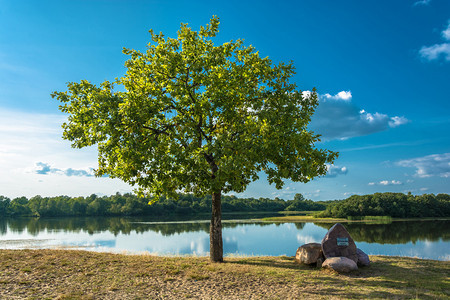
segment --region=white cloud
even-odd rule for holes
[[[62,132],[60,125],[65,119],[56,115],[37,114],[19,113],[14,111],[4,110],[0,109],[0,162],[6,165],[25,166],[30,164],[27,160],[40,155],[51,155],[51,153],[58,153],[64,143],[61,138]],[[66,145],[70,150],[70,146],[67,142]]]
[[[317,242],[321,242],[321,241],[316,239],[312,236],[304,235],[297,234],[297,241],[300,245],[305,244]]]
[[[405,160],[398,161],[397,165],[404,167],[409,167],[416,168],[415,176],[423,178],[435,176],[447,178],[450,177],[450,153],[444,153],[442,154],[435,154],[417,158]]]
[[[304,193],[304,197],[307,199],[319,198],[318,197],[320,196],[321,192],[321,190],[320,189],[316,189],[316,190],[309,192]]]
[[[344,191],[343,196],[347,197],[351,197],[350,196],[359,194],[360,193],[350,192],[345,192]]]
[[[445,40],[450,41],[450,19],[448,22],[447,28],[444,30],[443,30],[441,34],[444,39]]]
[[[68,168],[63,170],[61,169],[51,167],[51,165],[47,163],[39,162],[37,162],[33,170],[33,173],[41,175],[45,175],[54,174],[69,176],[80,176],[91,177],[95,176],[93,171],[95,170],[92,168],[80,169],[76,169]]]
[[[1,189],[0,194],[11,198],[21,196],[31,197],[36,195],[49,196],[63,195],[80,196],[86,196],[96,192],[108,195],[113,194],[117,191],[132,191],[131,187],[117,179],[92,177],[92,168],[97,168],[97,152],[95,147],[80,149],[73,149],[68,141],[63,140],[61,125],[66,118],[62,115],[25,113],[18,111],[5,110],[0,107],[0,177]],[[49,176],[43,176],[46,171]],[[35,162],[41,162],[37,166]]]
[[[450,61],[450,44],[449,42],[445,42],[443,43],[438,43],[431,46],[423,46],[419,51],[420,56],[426,60],[432,61],[433,60],[437,60],[443,57],[446,61]],[[450,19],[446,28],[441,32],[442,38],[446,41],[450,41]]]
[[[325,97],[327,99],[337,100],[350,101],[352,97],[351,91],[342,91],[337,94],[333,96],[327,93],[324,95],[322,96]]]
[[[428,5],[430,4],[431,0],[418,0],[420,1],[416,1],[413,5],[413,6]]]
[[[310,98],[312,93],[310,92],[312,91],[302,91],[302,97],[306,99]]]
[[[409,120],[404,117],[400,117],[396,116],[395,117],[391,117],[389,123],[388,123],[391,128],[392,128],[405,124],[409,122]]]
[[[348,173],[348,171],[347,167],[343,166],[344,167],[328,164],[326,164],[327,170],[327,174],[323,177],[333,178],[337,176],[338,175],[344,175]]]
[[[286,187],[281,190],[277,190],[271,193],[272,197],[276,197],[284,199],[287,198],[293,198],[293,197],[296,193],[296,189],[292,187]],[[243,196],[241,197],[246,197],[244,196]]]
[[[422,57],[427,60],[436,60],[440,58],[442,55],[446,61],[450,61],[450,43],[444,43],[440,44],[436,44],[428,47],[424,46],[421,48],[419,52]]]
[[[321,134],[324,140],[341,139],[347,139],[353,137],[366,135],[393,128],[408,123],[408,119],[402,116],[395,116],[391,117],[385,114],[376,112],[372,113],[358,107],[352,102],[352,95],[350,91],[342,91],[333,96],[329,94],[319,95],[320,102],[312,119],[311,123],[311,127],[316,133]]]
[[[386,185],[384,186],[391,185],[402,185],[403,183],[399,181],[393,180],[390,181],[386,180],[382,180],[384,181],[380,181],[379,184],[382,185]]]
[[[369,186],[373,186],[377,185],[386,186],[398,185],[402,185],[404,184],[400,181],[396,180],[381,180],[383,181],[376,182],[372,182],[368,183]]]

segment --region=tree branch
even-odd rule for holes
[[[218,167],[212,154],[203,153],[203,155],[210,166],[211,170],[211,178],[214,179],[216,174],[218,170]]]
[[[166,125],[166,128],[162,130],[153,128],[145,125],[142,125],[142,128],[147,129],[152,131],[159,136],[160,134],[164,134],[168,136],[170,135],[167,133],[167,129],[168,130],[174,127],[174,125]]]

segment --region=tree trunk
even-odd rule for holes
[[[221,191],[212,194],[212,213],[210,227],[210,260],[213,262],[223,262],[223,247],[222,234],[221,211]]]

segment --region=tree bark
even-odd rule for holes
[[[212,213],[210,227],[210,260],[213,262],[223,262],[223,245],[222,234],[221,211],[221,191],[212,193]]]

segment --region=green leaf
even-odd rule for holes
[[[156,34],[150,29],[151,40],[145,52],[124,48],[123,52],[131,58],[125,63],[128,72],[111,83],[106,81],[97,86],[85,80],[78,83],[68,83],[66,92],[54,92],[51,96],[61,101],[60,110],[69,115],[68,121],[63,124],[63,138],[72,141],[72,146],[80,148],[97,144],[99,167],[95,174],[99,176],[107,174],[137,187],[137,191],[143,195],[172,195],[179,191],[209,194],[219,191],[228,192],[243,192],[251,181],[258,180],[258,173],[263,171],[267,174],[269,182],[281,189],[285,178],[304,183],[327,172],[325,163],[332,163],[337,157],[337,153],[327,150],[318,149],[313,145],[321,139],[307,128],[318,102],[315,89],[308,98],[303,98],[302,94],[290,80],[296,71],[292,63],[274,65],[269,58],[261,58],[253,46],[244,46],[242,39],[215,46],[212,39],[219,31],[219,18],[214,16],[208,24],[197,32],[182,23],[177,38],[165,38],[162,33]]]

